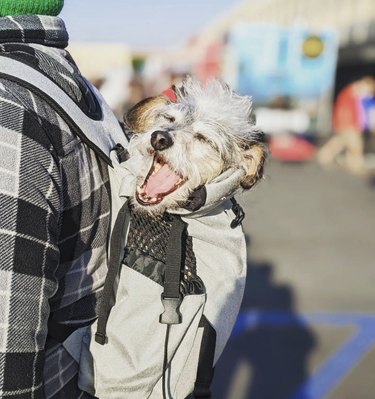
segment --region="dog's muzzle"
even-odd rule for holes
[[[173,141],[172,137],[169,132],[165,131],[156,131],[151,134],[151,145],[155,150],[160,151],[164,150],[172,146],[173,145]]]

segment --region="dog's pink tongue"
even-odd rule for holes
[[[180,181],[180,177],[169,168],[167,164],[164,164],[160,170],[155,174],[151,175],[148,180],[145,189],[146,195],[151,198],[155,197],[159,194],[166,193],[173,189],[175,185]]]

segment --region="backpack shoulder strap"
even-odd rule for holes
[[[111,161],[109,156],[110,152],[117,144],[121,144],[125,149],[127,146],[127,139],[118,121],[98,91],[86,80],[87,84],[95,95],[102,110],[102,115],[99,120],[95,120],[86,115],[72,99],[55,83],[48,77],[34,68],[20,61],[5,55],[0,55],[0,77],[16,82],[35,93],[44,99],[65,121],[82,140],[109,164],[111,165]]]
[[[98,91],[87,80],[86,83],[95,96],[101,108],[101,118],[97,120],[92,119],[84,113],[74,101],[55,83],[50,78],[31,66],[8,56],[0,54],[0,77],[14,82],[36,94],[50,105],[55,112],[61,117],[78,137],[110,166],[113,166],[110,156],[110,152],[115,149],[116,153],[121,147],[126,148],[128,144],[127,138],[115,116]],[[48,321],[48,335],[59,342],[63,342],[72,332],[86,324],[82,324],[72,327],[55,322],[51,316]],[[113,211],[113,193],[112,198],[112,214],[116,217],[117,213]]]

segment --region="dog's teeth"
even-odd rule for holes
[[[153,174],[156,174],[161,168],[162,167],[160,163],[156,163],[154,166]]]
[[[175,183],[174,187],[178,187],[180,185],[183,180],[181,178]]]

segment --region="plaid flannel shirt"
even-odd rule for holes
[[[56,112],[42,99],[16,83],[0,78],[0,398],[62,398],[71,399],[88,397],[77,388],[78,366],[60,344],[47,336],[47,322],[51,313],[56,321],[77,326],[96,317],[96,308],[106,273],[106,254],[109,219],[109,200],[107,167],[70,129]],[[96,116],[97,105],[65,48],[68,38],[63,21],[56,17],[21,16],[0,18],[0,53],[22,60],[50,77],[71,96],[86,114]]]

